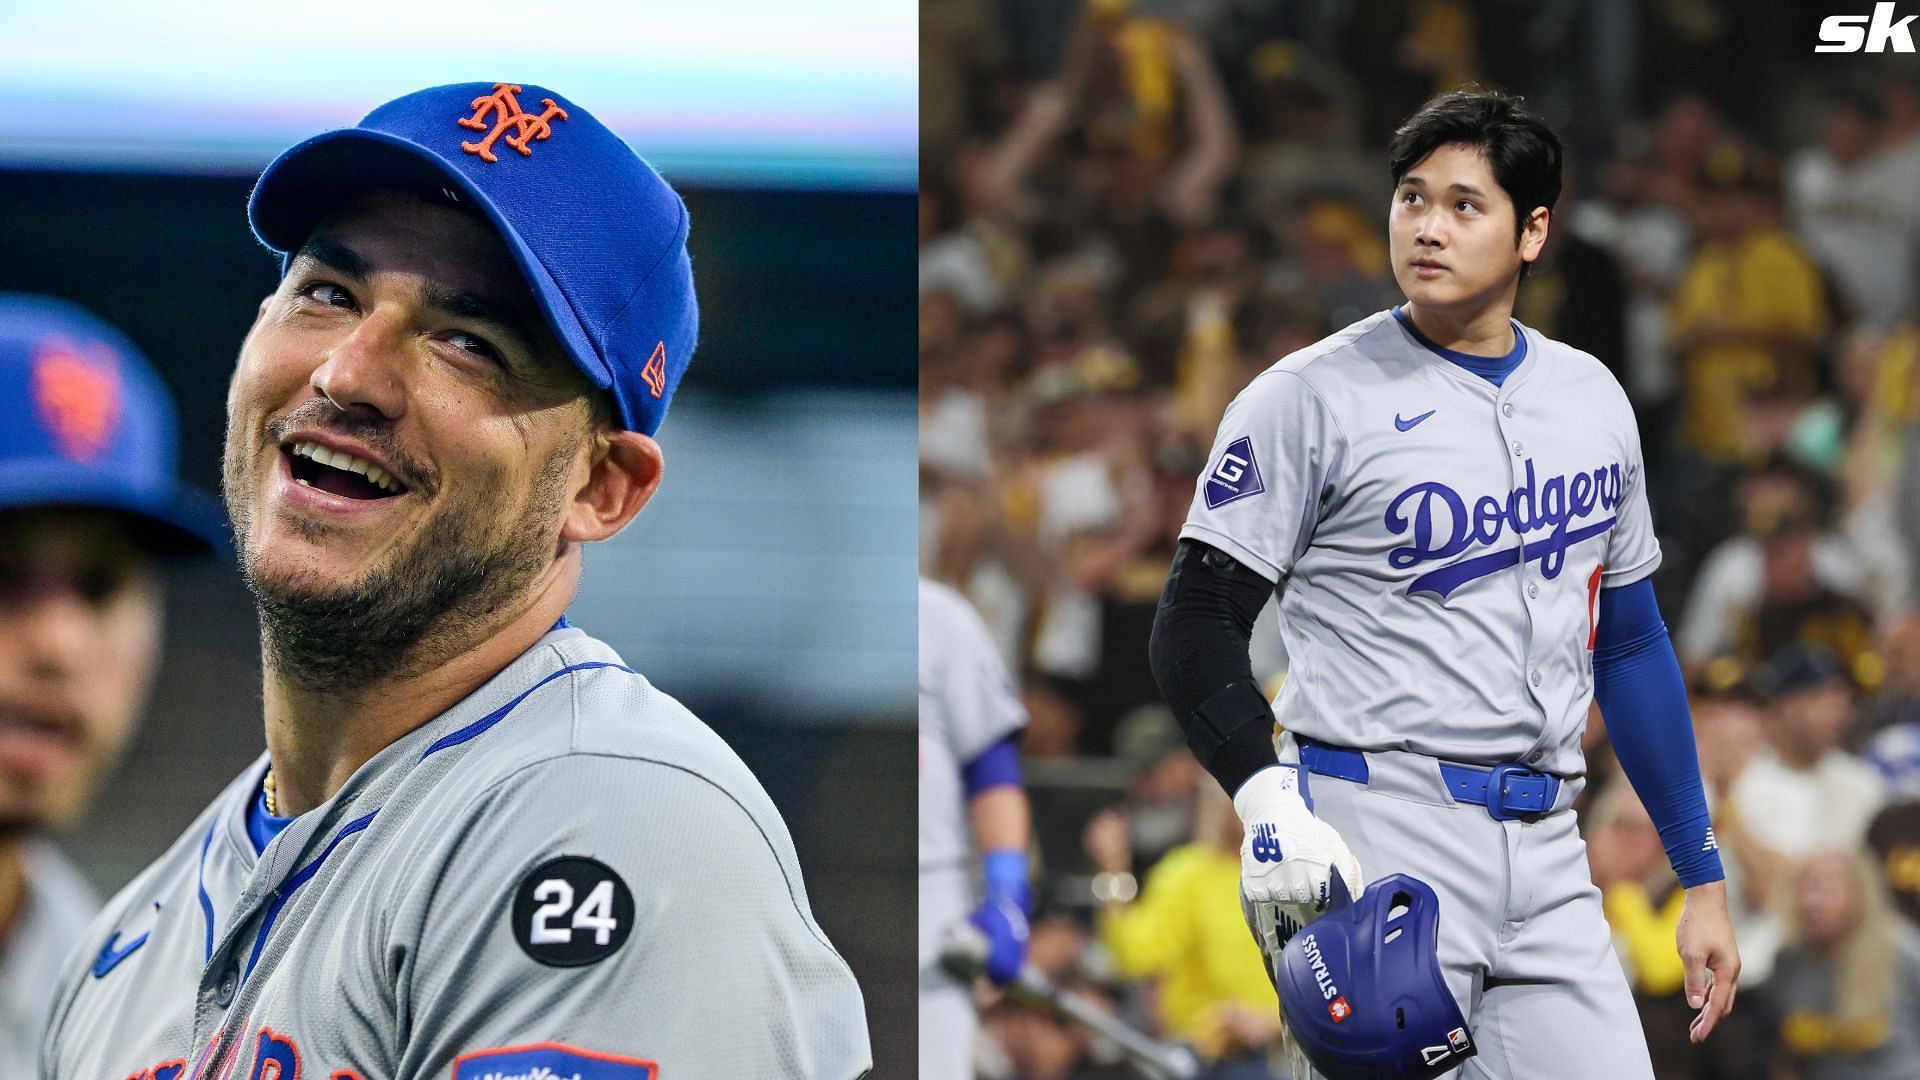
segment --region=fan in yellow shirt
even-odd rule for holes
[[[1212,1061],[1265,1056],[1279,1034],[1277,998],[1238,904],[1241,825],[1225,795],[1203,774],[1197,801],[1195,840],[1167,853],[1135,888],[1127,822],[1122,810],[1108,809],[1095,816],[1085,831],[1086,849],[1101,872],[1095,877],[1095,895],[1100,904],[1097,931],[1121,975],[1155,981],[1164,1034],[1189,1045],[1202,1057]]]
[[[1665,862],[1660,837],[1643,805],[1624,778],[1616,778],[1597,793],[1585,835],[1592,879],[1602,892],[1604,909],[1623,966],[1635,991],[1647,997],[1662,997],[1676,994],[1684,984],[1684,968],[1676,948],[1676,932],[1686,896]]]
[[[1825,287],[1816,265],[1778,222],[1778,172],[1759,153],[1726,143],[1711,152],[1693,216],[1701,240],[1677,290],[1670,307],[1670,347],[1681,370],[1682,428],[1687,442],[1699,453],[1717,461],[1737,461],[1744,455],[1740,418],[1746,396],[1752,391],[1813,391],[1815,349],[1828,324]]]

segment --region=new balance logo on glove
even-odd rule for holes
[[[1277,840],[1275,826],[1269,823],[1258,823],[1253,828],[1252,852],[1256,861],[1277,863],[1283,861],[1283,854]]]

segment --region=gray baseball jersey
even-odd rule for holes
[[[943,934],[967,917],[970,908],[969,863],[972,851],[962,768],[990,746],[1025,726],[1027,715],[983,621],[962,596],[950,588],[922,579],[919,586],[919,1072],[921,1080],[966,1080],[973,1075],[972,1052],[977,1020],[969,990],[936,967]]]
[[[566,1078],[617,1080],[738,1076],[857,1078],[871,1067],[862,998],[850,971],[811,917],[788,832],[762,788],[729,748],[680,704],[625,667],[611,648],[573,628],[556,629],[455,707],[380,751],[328,802],[293,821],[256,856],[245,821],[265,769],[265,758],[239,776],[168,852],[111,901],[58,986],[44,1061],[44,1080],[228,1078],[339,1080]]]
[[[986,749],[1023,728],[1028,717],[985,624],[964,598],[949,587],[922,579],[919,584],[919,865],[923,870],[964,866],[972,851],[961,768]]]
[[[1428,350],[1389,311],[1375,314],[1267,369],[1229,405],[1181,536],[1217,546],[1280,587],[1282,633],[1292,667],[1274,708],[1282,727],[1328,743],[1362,749],[1400,749],[1463,762],[1519,762],[1567,777],[1585,770],[1580,744],[1592,690],[1591,658],[1599,588],[1629,584],[1651,574],[1661,558],[1648,512],[1637,426],[1623,390],[1597,359],[1513,323],[1528,345],[1526,355],[1499,387]]]
[[[23,852],[26,888],[24,902],[5,937],[0,939],[0,1077],[31,1077],[36,1075],[42,1038],[51,1002],[49,991],[57,979],[64,959],[82,942],[86,928],[100,907],[100,898],[72,864],[50,842],[30,839]]]
[[[1660,559],[1647,508],[1636,422],[1621,387],[1596,359],[1513,323],[1527,351],[1499,387],[1422,343],[1390,310],[1367,318],[1266,370],[1229,406],[1182,535],[1222,549],[1276,584],[1291,670],[1276,704],[1281,761],[1299,761],[1294,734],[1366,752],[1367,781],[1305,776],[1309,805],[1347,841],[1368,881],[1403,872],[1426,881],[1440,898],[1439,963],[1481,1049],[1458,1073],[1465,1078],[1550,1075],[1576,1080],[1651,1078],[1651,1065],[1571,813],[1502,821],[1452,796],[1437,759],[1486,764],[1517,762],[1566,777],[1553,808],[1563,810],[1580,790],[1599,588],[1633,583],[1653,572]]]

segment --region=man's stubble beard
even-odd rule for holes
[[[325,591],[264,578],[250,544],[247,482],[228,473],[224,485],[241,572],[260,612],[264,664],[291,684],[310,693],[353,698],[358,690],[424,673],[471,649],[493,629],[501,611],[526,592],[551,563],[556,524],[564,512],[565,484],[574,449],[560,446],[541,465],[522,511],[501,530],[482,498],[459,499],[434,516],[415,539],[355,579]],[[323,539],[327,528],[290,518],[293,529],[310,539]]]

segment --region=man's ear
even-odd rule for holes
[[[605,539],[618,533],[650,501],[662,478],[664,463],[660,447],[653,438],[633,431],[615,430],[595,435],[587,480],[568,507],[560,537],[566,542],[589,542]]]
[[[1532,263],[1540,256],[1549,233],[1550,212],[1545,206],[1534,208],[1523,228],[1520,240],[1520,255],[1523,262]]]

